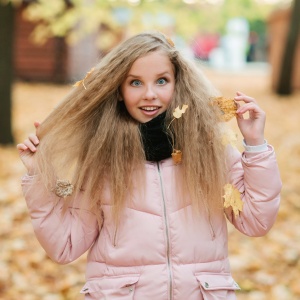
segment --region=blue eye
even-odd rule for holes
[[[141,85],[141,81],[139,80],[133,80],[130,84],[133,86],[140,86]]]
[[[157,84],[162,85],[166,84],[167,82],[168,81],[164,78],[161,78],[157,80]]]

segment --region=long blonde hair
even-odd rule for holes
[[[38,171],[47,187],[52,190],[57,178],[68,179],[75,185],[75,196],[83,189],[84,199],[88,200],[91,209],[101,205],[101,198],[104,190],[109,183],[116,219],[124,204],[125,198],[131,187],[131,177],[134,171],[144,171],[145,156],[141,139],[138,122],[131,117],[118,100],[119,94],[119,88],[135,60],[154,51],[162,51],[170,58],[175,70],[175,90],[174,97],[167,111],[166,122],[170,122],[175,107],[185,104],[189,106],[188,110],[179,122],[172,122],[170,128],[175,138],[175,148],[182,150],[183,154],[181,183],[184,190],[188,192],[196,211],[203,209],[209,211],[222,203],[222,188],[225,181],[226,170],[224,152],[218,124],[218,118],[210,98],[217,93],[198,68],[186,60],[182,56],[170,41],[162,33],[141,33],[127,40],[118,46],[105,56],[89,75],[84,80],[83,84],[71,90],[69,94],[49,115],[39,128],[38,133],[40,140],[39,150],[36,154]]]

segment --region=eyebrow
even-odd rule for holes
[[[156,75],[158,77],[162,76],[167,75],[171,76],[170,72],[166,71],[164,72],[162,72]],[[141,78],[142,76],[132,74],[128,74],[127,77],[128,79],[128,77]]]

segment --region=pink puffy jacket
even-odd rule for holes
[[[189,300],[236,299],[234,290],[240,289],[231,276],[228,258],[226,217],[222,211],[208,218],[206,214],[195,217],[191,205],[184,207],[177,190],[174,175],[181,166],[174,166],[172,158],[156,163],[146,162],[147,187],[144,193],[139,192],[137,187],[136,192],[127,204],[117,231],[111,215],[111,204],[108,190],[102,208],[104,219],[102,227],[99,231],[95,215],[91,212],[74,206],[69,208],[66,214],[62,214],[63,200],[52,193],[45,191],[41,183],[37,183],[28,191],[33,178],[27,175],[23,178],[22,185],[35,232],[39,241],[49,256],[58,263],[65,264],[73,261],[89,249],[86,275],[87,281],[81,291],[85,295],[85,299],[162,300]],[[268,145],[268,151],[256,153],[245,153],[241,156],[237,150],[231,149],[228,154],[230,165],[230,182],[241,192],[244,203],[243,211],[237,219],[229,212],[225,213],[229,220],[241,232],[250,236],[261,236],[267,233],[273,224],[279,209],[281,182],[273,148]],[[53,201],[58,201],[54,208]]]

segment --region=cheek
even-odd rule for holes
[[[130,86],[126,86],[128,85],[122,87],[122,85],[120,89],[120,90],[123,97],[126,98],[126,97],[129,98],[134,96],[134,94],[135,90]]]
[[[165,92],[164,102],[167,104],[170,104],[172,102],[174,95],[174,88],[171,88],[166,91]]]
[[[123,94],[123,98],[122,98],[126,107],[128,108],[126,109],[130,109],[138,104],[139,100],[138,101],[139,97],[133,92],[131,92],[125,91]]]

